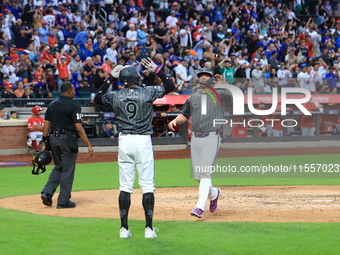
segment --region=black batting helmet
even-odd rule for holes
[[[37,175],[45,172],[46,171],[46,167],[45,166],[51,163],[52,159],[51,154],[46,151],[41,151],[43,152],[36,153],[32,155],[32,163],[33,165],[32,174]],[[42,170],[40,173],[39,170]],[[36,168],[37,166],[37,170]]]
[[[211,69],[209,68],[201,68],[197,74],[198,77],[200,77],[200,75],[204,73],[204,74],[208,74],[212,77],[213,77],[213,73]]]
[[[120,71],[119,76],[120,82],[124,85],[128,85],[135,84],[139,85],[141,80],[139,75],[137,72],[136,68],[131,65],[126,65],[128,66],[124,66]]]

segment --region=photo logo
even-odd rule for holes
[[[302,88],[281,88],[281,115],[284,116],[286,115],[287,104],[292,104],[296,106],[304,115],[312,115],[302,104],[308,102],[311,98],[311,94],[309,90]],[[241,89],[233,85],[223,84],[216,84],[214,90],[210,85],[205,85],[209,90],[218,95],[215,89],[222,88],[223,89],[227,89],[231,94],[233,98],[233,115],[244,115],[244,95]],[[264,116],[274,113],[277,107],[278,101],[278,93],[277,88],[273,88],[273,92],[272,96],[273,100],[271,108],[267,110],[258,110],[254,108],[253,101],[253,88],[249,87],[248,90],[247,104],[248,104],[249,111],[255,115]],[[213,97],[212,93],[207,93],[202,95],[201,102],[201,114],[206,116],[207,112],[207,96]],[[287,98],[287,93],[300,93],[305,95],[305,98],[295,99],[291,99]],[[208,89],[203,89],[201,90],[205,91]],[[220,100],[219,96],[216,97]],[[215,98],[212,100],[215,102]]]

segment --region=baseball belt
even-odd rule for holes
[[[208,137],[210,135],[219,135],[220,133],[220,131],[216,131],[214,132],[200,133],[194,132],[194,136],[197,138],[201,138]]]

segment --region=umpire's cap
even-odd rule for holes
[[[135,84],[139,85],[140,83],[140,77],[138,73],[137,72],[136,68],[131,65],[126,65],[128,66],[124,66],[120,71],[119,76],[120,82],[124,85],[130,85]]]
[[[201,74],[208,74],[212,77],[213,77],[213,73],[211,69],[209,68],[201,68],[198,73],[197,75],[199,78]]]

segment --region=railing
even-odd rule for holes
[[[108,24],[107,18],[107,14],[104,8],[103,7],[99,7],[99,11],[98,13],[101,20],[104,24],[105,29],[106,28]]]
[[[7,107],[33,107],[37,105],[44,107],[47,107],[52,101],[56,99],[57,98],[31,98],[27,99],[23,98],[10,98],[12,99],[4,98],[0,98],[0,105],[6,108]],[[84,106],[86,107],[91,106],[91,98],[89,97],[78,97],[73,99],[78,102],[80,106]]]

